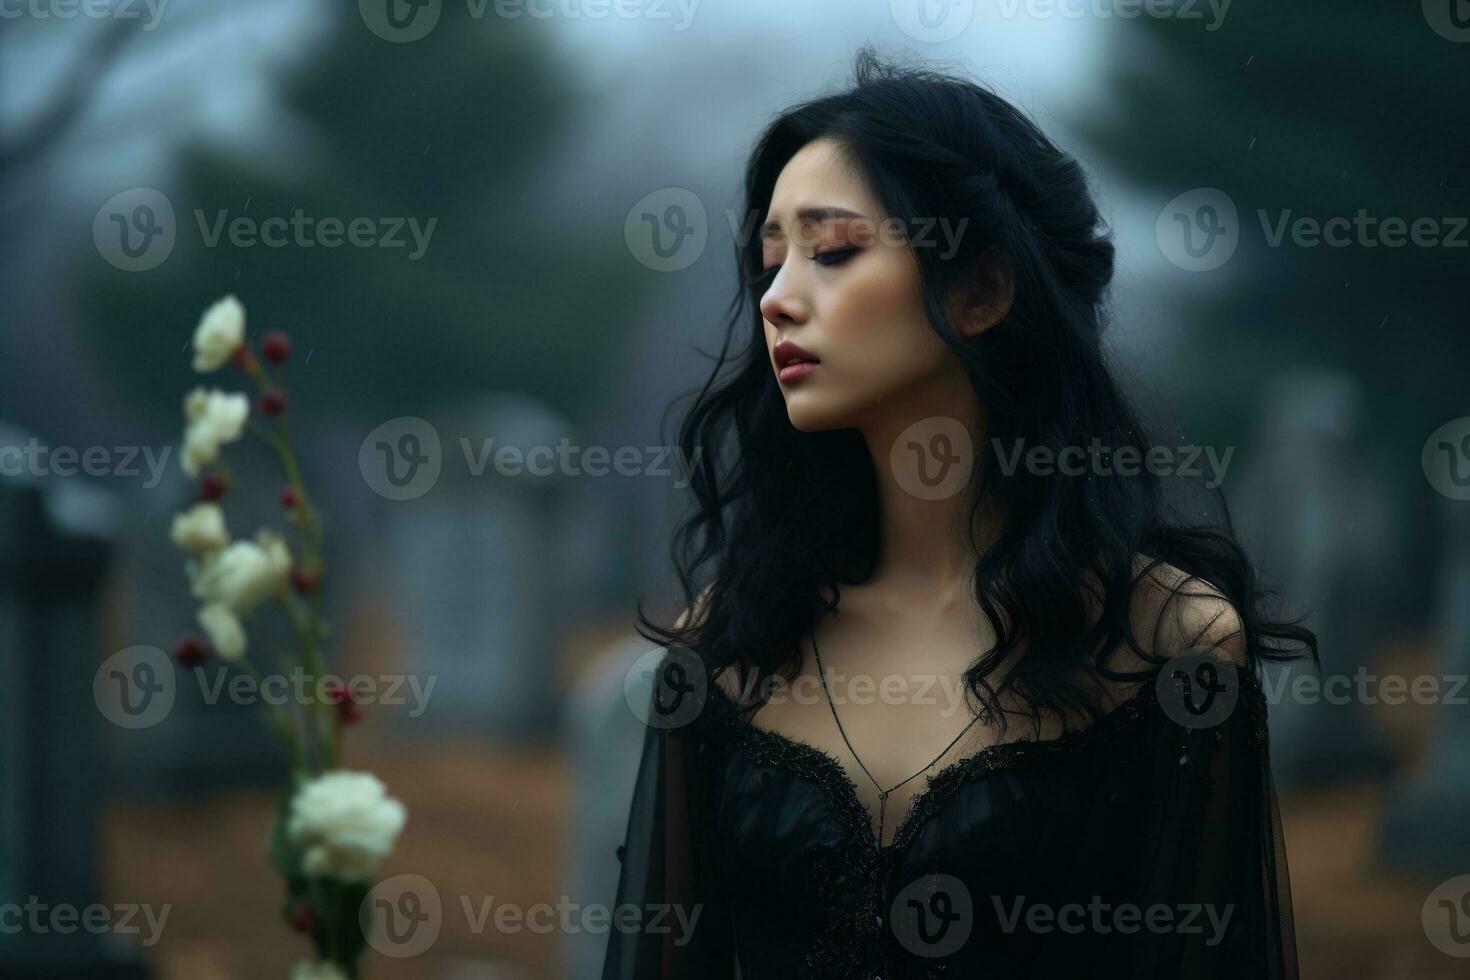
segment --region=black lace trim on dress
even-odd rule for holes
[[[814,858],[814,872],[829,918],[805,960],[814,977],[854,978],[883,959],[882,902],[886,869],[920,831],[962,787],[996,772],[1020,770],[1063,755],[1117,744],[1149,720],[1163,715],[1179,737],[1180,767],[1189,764],[1191,740],[1202,730],[1186,728],[1168,717],[1158,699],[1155,681],[1144,682],[1130,697],[1087,727],[1044,740],[1025,737],[983,748],[945,766],[927,778],[925,789],[915,795],[890,844],[883,846],[873,832],[871,818],[845,768],[834,755],[816,746],[756,725],[741,714],[754,706],[741,707],[711,678],[705,711],[701,715],[711,737],[735,746],[753,765],[775,768],[817,785],[843,816],[842,847]],[[1237,669],[1239,724],[1247,725],[1247,745],[1269,751],[1266,698],[1254,671]],[[930,976],[941,976],[944,960],[928,964]],[[1225,739],[1218,724],[1211,733],[1216,745]]]

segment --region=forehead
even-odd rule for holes
[[[858,168],[849,158],[840,143],[832,139],[822,138],[811,142],[797,151],[785,165],[774,184],[768,212],[771,218],[792,220],[799,209],[824,206],[840,207],[869,216],[876,216],[879,208]]]

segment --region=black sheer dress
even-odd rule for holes
[[[628,827],[603,980],[780,980],[886,978],[1166,978],[1170,980],[1296,980],[1297,968],[1287,868],[1269,762],[1266,701],[1254,672],[1226,661],[1169,664],[1096,722],[1053,739],[1004,741],[934,770],[884,847],[846,769],[828,752],[753,724],[689,651],[674,649],[660,665]]]

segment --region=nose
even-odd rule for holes
[[[760,301],[759,308],[764,319],[774,325],[804,323],[809,314],[806,302],[794,293],[785,265],[778,272]]]

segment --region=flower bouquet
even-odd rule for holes
[[[212,374],[230,364],[255,385],[259,420],[254,420],[248,395],[197,386],[184,399],[185,430],[180,458],[184,472],[199,483],[199,499],[172,522],[171,539],[189,555],[185,569],[192,594],[200,603],[197,619],[207,640],[187,635],[174,649],[175,658],[186,668],[197,668],[212,654],[262,682],[263,663],[250,649],[244,619],[264,603],[279,606],[288,619],[295,640],[274,654],[275,668],[285,672],[302,670],[319,681],[308,689],[319,693],[296,704],[265,703],[268,724],[290,757],[290,776],[268,842],[268,855],[287,883],[282,917],[314,942],[315,956],[296,965],[292,980],[357,980],[366,938],[360,912],[382,860],[390,853],[407,817],[402,803],[389,797],[375,775],[340,769],[343,727],[359,719],[361,707],[345,684],[322,684],[323,646],[329,632],[320,608],[321,523],[304,484],[288,434],[284,366],[292,354],[289,336],[274,330],[262,336],[259,358],[245,339],[245,310],[232,294],[206,310],[193,335],[194,370]],[[274,450],[286,478],[280,501],[284,519],[294,529],[293,542],[274,530],[260,529],[253,539],[231,540],[221,502],[231,486],[230,472],[221,459],[221,447],[242,439],[248,430]]]

